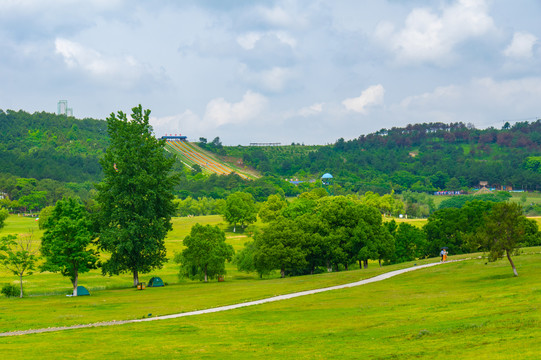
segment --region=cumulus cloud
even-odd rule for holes
[[[231,103],[222,98],[217,98],[212,100],[207,104],[204,119],[205,124],[209,127],[217,127],[229,124],[238,124],[253,120],[259,115],[264,108],[267,102],[266,97],[248,90],[244,95],[241,101],[235,103]]]
[[[513,58],[531,58],[533,55],[533,48],[537,41],[537,37],[532,34],[525,32],[515,32],[512,41],[509,45],[504,51],[504,55]]]
[[[274,37],[282,43],[294,48],[297,46],[297,42],[291,35],[284,31],[269,31],[267,32],[250,32],[244,33],[240,35],[236,38],[237,43],[245,50],[250,50],[254,49],[257,43],[265,36],[270,37]]]
[[[283,91],[286,86],[295,76],[295,72],[291,69],[277,66],[260,71],[251,71],[246,64],[242,64],[239,73],[246,82],[266,91],[275,92]]]
[[[61,55],[64,61],[69,68],[80,70],[86,73],[90,76],[104,80],[113,80],[120,81],[127,84],[137,80],[143,75],[144,67],[140,64],[131,56],[116,57],[104,55],[94,49],[88,48],[76,42],[60,38],[57,38],[55,42],[56,53]]]
[[[153,128],[154,132],[157,136],[162,136],[166,134],[180,134],[185,135],[189,134],[193,135],[202,129],[199,128],[200,120],[199,116],[188,109],[182,113],[169,116],[159,117],[151,117],[150,122]]]
[[[403,28],[396,31],[394,25],[388,22],[381,23],[375,30],[376,40],[389,47],[396,55],[398,60],[408,62],[439,62],[444,61],[455,54],[453,52],[457,45],[467,40],[485,35],[495,29],[493,20],[488,14],[488,7],[485,0],[460,0],[450,6],[446,7],[438,14],[427,8],[417,8],[411,11],[407,17]]]
[[[406,97],[401,103],[397,111],[407,118],[416,118],[417,122],[428,121],[440,121],[444,122],[455,121],[472,122],[477,125],[486,126],[494,125],[498,120],[528,117],[536,117],[538,113],[531,113],[533,109],[537,109],[539,100],[541,96],[541,78],[533,77],[513,80],[497,81],[489,77],[474,79],[467,84],[459,85],[454,84],[435,88],[432,92]]]
[[[371,86],[363,91],[359,97],[345,99],[342,103],[347,110],[362,113],[366,113],[367,109],[365,108],[372,106],[383,104],[385,90],[381,84]]]
[[[323,103],[315,103],[307,107],[301,108],[297,113],[301,116],[306,117],[319,114],[323,111]]]

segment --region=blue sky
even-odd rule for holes
[[[501,127],[504,122],[531,121],[541,117],[541,2],[534,0],[501,1],[479,0],[437,1],[406,0],[262,1],[223,0],[182,1],[74,0],[0,0],[0,109],[56,112],[58,99],[66,99],[77,118],[89,117],[104,119],[113,111],[128,111],[139,103],[152,110],[152,123],[157,135],[182,133],[191,139],[220,137],[224,144],[232,145],[265,142],[320,144],[332,143],[341,137],[350,139],[385,128],[423,122],[470,122],[479,128]]]

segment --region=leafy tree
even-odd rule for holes
[[[261,206],[258,214],[262,221],[267,223],[277,219],[277,218],[281,213],[283,208],[287,207],[287,202],[277,195],[270,195],[267,200]]]
[[[20,297],[23,298],[23,277],[26,276],[32,275],[37,259],[36,253],[31,236],[27,236],[20,238],[14,235],[9,235],[0,239],[0,264],[15,275],[19,277],[20,285]]]
[[[38,226],[40,230],[43,230],[45,228],[45,224],[47,220],[52,213],[54,208],[54,206],[48,206],[46,207],[42,208],[39,214]]]
[[[513,270],[514,276],[519,276],[511,256],[514,250],[527,234],[525,219],[520,205],[516,203],[497,203],[492,208],[490,212],[485,215],[484,226],[480,228],[477,234],[479,236],[470,238],[471,241],[481,249],[485,249],[489,251],[488,257],[489,261],[495,261],[501,258],[505,254]]]
[[[287,270],[291,270],[304,268],[307,264],[305,257],[306,255],[303,248],[303,243],[305,235],[293,220],[283,218],[279,218],[268,225],[260,235],[255,237],[255,244],[256,250],[254,254],[254,261],[255,267],[262,275],[262,271],[267,272],[278,268],[283,279]]]
[[[128,271],[132,272],[135,287],[139,282],[139,272],[145,273],[157,268],[161,268],[166,260],[165,236],[172,227],[171,218],[175,213],[174,196],[172,192],[178,178],[170,172],[176,159],[166,156],[164,148],[165,141],[156,139],[152,134],[152,128],[149,123],[150,110],[143,110],[141,105],[132,109],[131,120],[121,111],[107,118],[108,131],[110,138],[110,144],[101,162],[105,176],[103,182],[97,185],[97,201],[100,206],[100,219],[99,248],[111,253],[110,258],[104,263],[102,269],[104,273],[115,274]]]
[[[226,221],[233,226],[233,232],[236,232],[236,225],[240,223],[243,228],[247,224],[251,224],[257,220],[257,208],[252,195],[248,193],[240,192],[236,192],[227,197],[223,216]]]
[[[254,260],[254,254],[256,250],[255,241],[249,241],[244,244],[244,248],[240,251],[236,253],[233,262],[236,264],[239,271],[250,272],[256,271]],[[261,272],[260,275],[264,275]]]
[[[96,268],[98,257],[93,249],[88,249],[92,242],[92,235],[91,231],[92,225],[87,211],[84,206],[71,197],[67,199],[58,201],[44,224],[45,232],[42,238],[41,251],[45,261],[41,267],[42,271],[60,272],[64,276],[69,277],[73,287],[73,295],[77,297],[77,287],[79,274],[87,272],[92,269]]]
[[[395,239],[395,245],[396,249],[394,255],[394,261],[398,263],[401,262],[411,261],[419,258],[423,258],[426,254],[426,235],[422,230],[408,223],[400,223],[397,229],[394,237]]]
[[[4,227],[5,225],[5,220],[8,218],[9,214],[8,210],[0,207],[0,229]]]
[[[177,253],[175,257],[175,261],[181,264],[181,274],[185,275],[191,278],[198,278],[207,282],[209,278],[213,278],[226,273],[225,266],[225,260],[230,261],[234,254],[233,247],[225,242],[226,239],[225,234],[218,226],[215,226],[195,224],[191,229],[190,234],[185,238],[183,242],[186,247],[181,253]]]

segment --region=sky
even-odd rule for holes
[[[129,113],[138,104],[151,111],[151,123],[156,135],[181,134],[194,141],[219,137],[224,145],[247,145],[251,143],[312,144],[330,144],[341,138],[348,140],[383,129],[430,122],[469,122],[479,128],[502,127],[505,122],[535,121],[541,114],[541,0],[433,0],[326,0],[161,0],[0,0],[0,109],[56,113],[58,100],[67,100],[75,117],[103,119],[118,111]]]

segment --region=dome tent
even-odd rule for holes
[[[163,287],[164,285],[164,284],[163,280],[159,277],[152,277],[149,281],[148,283],[148,287]]]

